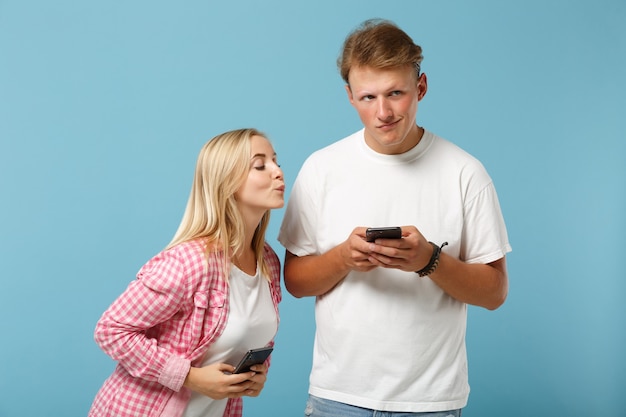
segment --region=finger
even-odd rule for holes
[[[235,392],[243,392],[249,389],[253,389],[255,384],[256,383],[252,380],[246,380],[242,382],[237,384],[231,385],[229,389],[233,390]]]
[[[381,266],[389,266],[393,263],[393,259],[379,253],[372,253],[370,256],[369,261],[374,264]]]
[[[229,392],[240,392],[248,388],[249,388],[250,380],[255,374],[254,372],[245,372],[247,373],[233,374],[226,376],[225,384],[227,384]]]
[[[267,366],[266,366],[263,364],[256,364],[258,365],[253,365],[250,369],[255,372],[257,373],[261,373],[263,374],[267,372]]]
[[[366,231],[367,227],[357,227],[353,230],[352,234],[353,234],[362,238],[365,238],[366,234]]]
[[[260,373],[259,373],[249,380],[252,384],[250,387],[252,389],[256,389],[264,385],[267,379],[265,375]]]
[[[407,245],[400,239],[378,239],[374,242],[369,243],[369,252],[382,253],[392,256],[407,248]]]
[[[381,267],[388,268],[392,268],[401,269],[404,263],[403,259],[398,258],[388,257],[378,254],[371,254],[371,262],[376,264]]]
[[[232,374],[232,373],[235,369],[235,367],[229,364],[224,363],[220,363],[218,366],[218,370],[224,373],[227,373]]]

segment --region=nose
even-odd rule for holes
[[[278,164],[274,164],[274,169],[273,171],[274,177],[278,179],[282,179],[283,177],[283,173],[282,169]]]
[[[377,117],[381,120],[386,121],[392,118],[393,116],[393,112],[391,108],[390,103],[385,99],[387,98],[380,97],[377,106]]]

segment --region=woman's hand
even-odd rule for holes
[[[252,367],[250,372],[235,374],[230,373],[235,370],[233,366],[223,363],[216,363],[200,368],[191,367],[189,372],[184,382],[184,386],[196,392],[216,400],[227,398],[236,398],[244,396],[258,396],[263,387],[266,380],[267,367],[264,365],[256,365]]]
[[[252,381],[252,385],[246,390],[244,395],[253,397],[257,397],[260,393],[263,388],[265,383],[267,379],[267,373],[268,369],[265,364],[260,364],[250,367],[254,374],[248,381]]]

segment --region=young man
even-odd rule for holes
[[[459,415],[469,396],[465,340],[467,304],[496,309],[504,302],[509,288],[504,254],[511,250],[493,182],[479,161],[456,146],[416,124],[417,105],[427,92],[427,76],[419,71],[423,52],[409,36],[390,21],[367,21],[347,37],[338,63],[349,99],[365,128],[311,155],[301,169],[291,194],[278,239],[287,248],[284,271],[286,288],[295,297],[316,296],[316,336],[306,416],[372,416],[375,410],[402,413],[441,412],[442,416]],[[401,226],[401,238],[366,241],[366,227]]]

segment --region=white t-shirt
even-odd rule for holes
[[[259,267],[255,276],[248,275],[232,264],[229,279],[229,295],[230,311],[225,329],[219,338],[210,346],[202,366],[218,362],[228,363],[235,366],[249,349],[267,346],[276,334],[278,325],[276,313],[271,297],[268,280],[261,276]],[[222,417],[227,403],[227,399],[215,400],[197,393],[193,392],[183,417]]]
[[[367,147],[362,130],[312,154],[303,165],[291,192],[278,239],[287,250],[298,256],[322,254],[344,241],[355,227],[396,226],[415,225],[428,240],[438,244],[448,241],[445,252],[468,263],[488,263],[501,258],[511,250],[493,183],[480,162],[453,144],[426,131],[418,145],[404,154],[384,156]],[[352,272],[327,294],[317,297],[315,307],[316,331],[309,393],[320,397],[375,410],[415,412],[437,411],[461,408],[466,405],[469,393],[465,344],[466,305],[450,297],[427,277],[421,278],[416,274],[392,269],[377,268],[367,273]]]

